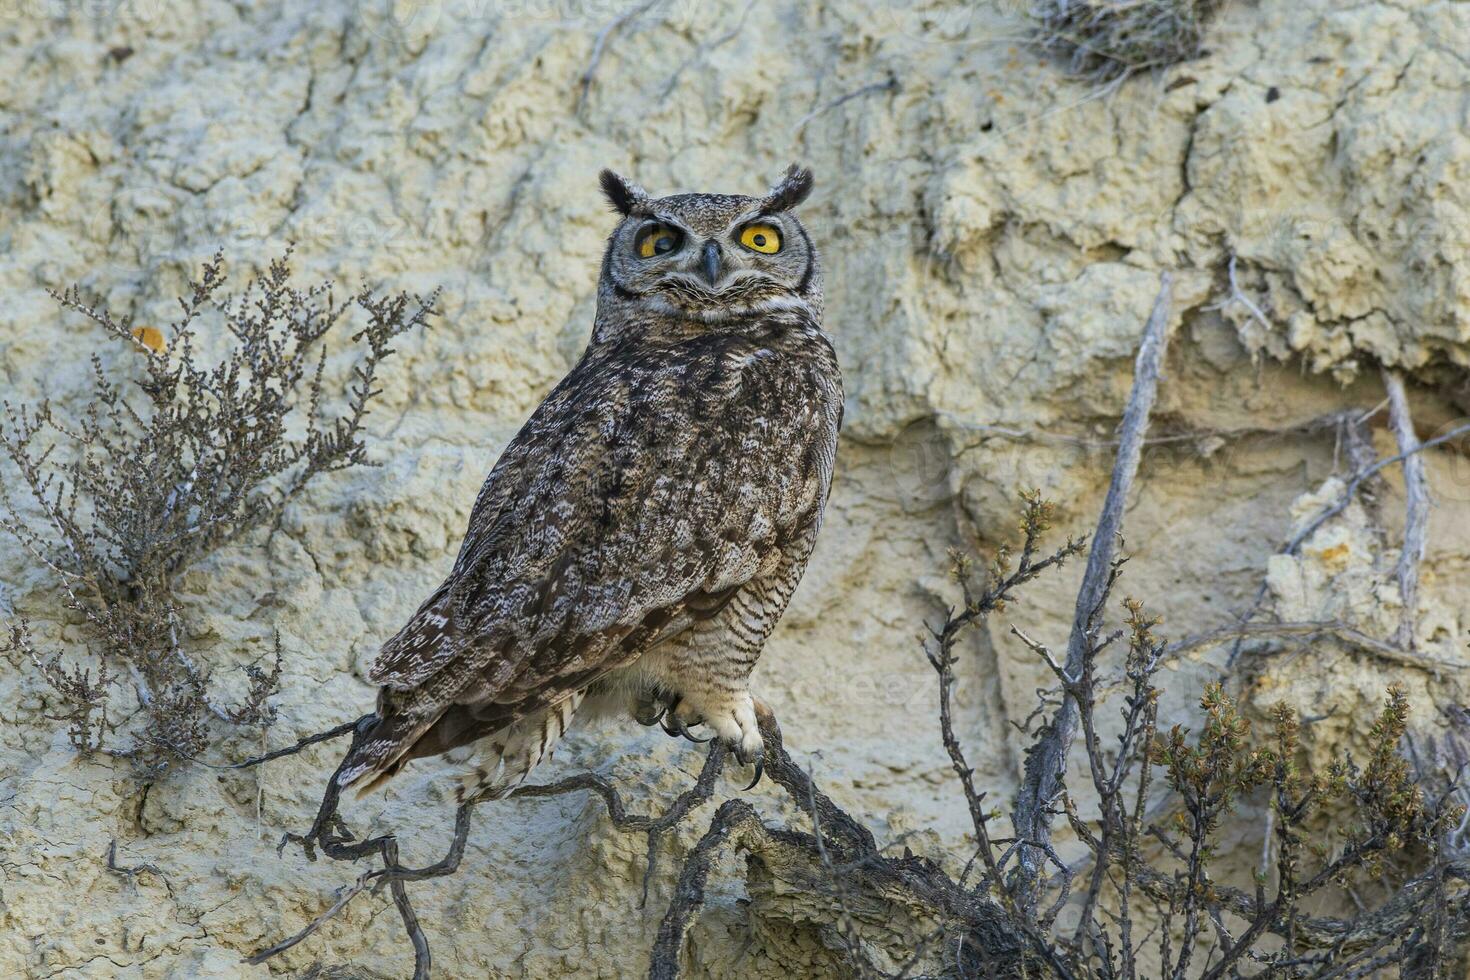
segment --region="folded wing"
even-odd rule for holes
[[[339,779],[344,786],[372,775],[387,776],[408,759],[439,753],[489,734],[571,695],[698,619],[715,614],[737,590],[777,561],[784,533],[825,496],[834,424],[809,366],[771,354],[747,338],[713,335],[652,356],[585,358],[537,409],[493,469],[471,515],[469,531],[452,573],[380,652],[370,677],[381,686],[378,723],[344,765]]]

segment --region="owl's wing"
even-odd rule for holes
[[[384,688],[380,711],[381,745],[342,776],[343,783],[394,764],[452,707],[468,705],[498,726],[566,696],[702,616],[713,615],[736,590],[776,562],[785,534],[825,499],[835,436],[832,381],[815,368],[737,337],[711,335],[648,358],[584,360],[541,405],[499,461],[478,502],[452,575],[381,652],[371,674]],[[460,744],[487,732],[483,727],[455,740]],[[453,747],[432,737],[434,752]]]

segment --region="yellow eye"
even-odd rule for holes
[[[740,243],[745,247],[764,254],[773,254],[779,251],[782,245],[780,234],[776,228],[768,224],[752,224],[743,229],[740,234]]]
[[[640,257],[647,258],[670,253],[677,248],[681,235],[676,229],[660,225],[654,225],[644,231],[638,239],[637,250]]]

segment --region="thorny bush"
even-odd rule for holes
[[[175,586],[178,576],[209,554],[256,529],[274,525],[289,502],[323,475],[368,463],[362,428],[393,340],[428,323],[437,297],[379,296],[366,286],[345,303],[335,301],[330,282],[302,289],[291,284],[290,250],[236,295],[227,294],[223,255],[217,253],[179,301],[182,315],[166,330],[135,324],[85,300],[77,287],[53,295],[65,309],[81,313],[113,340],[138,352],[141,369],[91,356],[90,400],[68,420],[49,399],[32,408],[5,403],[0,442],[10,473],[0,469],[0,525],[52,574],[64,606],[80,616],[95,642],[86,658],[42,653],[24,619],[8,624],[8,648],[34,664],[56,697],[52,717],[69,722],[71,740],[80,751],[111,751],[134,759],[142,776],[156,776],[176,760],[198,756],[215,726],[268,725],[281,667],[278,638],[272,664],[247,666],[248,691],[238,707],[223,707],[210,696],[211,665],[191,658]],[[355,308],[366,320],[347,342],[361,350],[349,378],[333,385],[327,374],[328,335],[340,334]],[[228,348],[215,359],[203,352],[221,337]],[[120,709],[113,699],[120,688],[131,693]],[[119,747],[111,736],[121,729],[130,737]]]
[[[932,862],[923,866],[924,894],[948,896],[930,905],[939,931],[920,937],[913,955],[879,947],[855,923],[891,915],[849,902],[849,895],[870,906],[885,875],[896,877],[901,861],[875,855],[863,864],[824,864],[829,874],[819,890],[832,902],[846,968],[861,976],[910,977],[947,965],[942,975],[1060,977],[1279,977],[1458,976],[1470,934],[1470,860],[1449,842],[1465,812],[1452,787],[1432,795],[1402,752],[1410,706],[1401,689],[1389,688],[1382,711],[1368,729],[1366,763],[1342,755],[1320,772],[1303,766],[1298,712],[1283,703],[1272,708],[1270,735],[1259,739],[1221,683],[1204,690],[1198,734],[1181,727],[1159,732],[1157,672],[1168,659],[1153,618],[1137,600],[1125,600],[1122,629],[1107,631],[1102,618],[1125,561],[1115,560],[1103,598],[1087,621],[1081,673],[1069,676],[1047,646],[1011,629],[1049,667],[1058,682],[1037,713],[1067,697],[1078,703],[1086,779],[1080,787],[1064,773],[1059,801],[1083,853],[1064,859],[1050,843],[1038,842],[1049,858],[1041,881],[1029,882],[1017,856],[1023,842],[994,835],[998,811],[988,808],[953,728],[950,707],[958,638],[1013,600],[1018,587],[1076,554],[1082,546],[1073,540],[1043,559],[1038,549],[1052,510],[1036,493],[1023,494],[1022,549],[1016,564],[1004,547],[979,584],[969,558],[956,558],[952,572],[965,598],[925,644],[940,685],[940,733],[968,807],[975,840],[963,874],[954,879]],[[1267,811],[1263,861],[1249,882],[1231,885],[1217,859],[1244,819],[1237,807],[1248,798]],[[1347,919],[1308,913],[1373,881],[1387,896]],[[1106,746],[1098,709],[1119,690],[1121,726]],[[1122,640],[1121,664],[1105,671],[1104,655]],[[1033,749],[1053,733],[1044,724],[1035,731]],[[1095,815],[1083,816],[1084,800],[1096,807]]]

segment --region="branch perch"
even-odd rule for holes
[[[387,834],[356,842],[338,813],[340,798],[338,775],[376,716],[366,715],[358,720],[301,740],[295,745],[237,765],[252,765],[291,754],[351,730],[353,743],[329,781],[312,827],[303,835],[285,834],[280,847],[291,841],[300,844],[309,860],[315,861],[317,847],[330,859],[354,861],[377,852],[383,867],[365,872],[341,891],[332,905],[295,935],[251,955],[244,961],[255,966],[301,943],[341,912],[356,896],[371,888],[375,893],[387,884],[415,953],[414,980],[428,980],[432,961],[429,944],[407,893],[406,883],[449,876],[457,871],[465,851],[471,824],[471,810],[487,800],[472,800],[457,807],[450,847],[442,860],[421,868],[408,868],[399,861],[397,837]],[[578,791],[591,791],[603,800],[612,823],[619,829],[646,833],[648,852],[642,905],[646,901],[650,881],[656,867],[657,845],[662,836],[713,795],[715,784],[728,758],[728,751],[719,742],[713,743],[694,786],[680,794],[665,813],[655,816],[629,813],[616,789],[604,778],[594,773],[581,773],[551,784],[522,786],[501,797],[507,799],[543,798]]]

